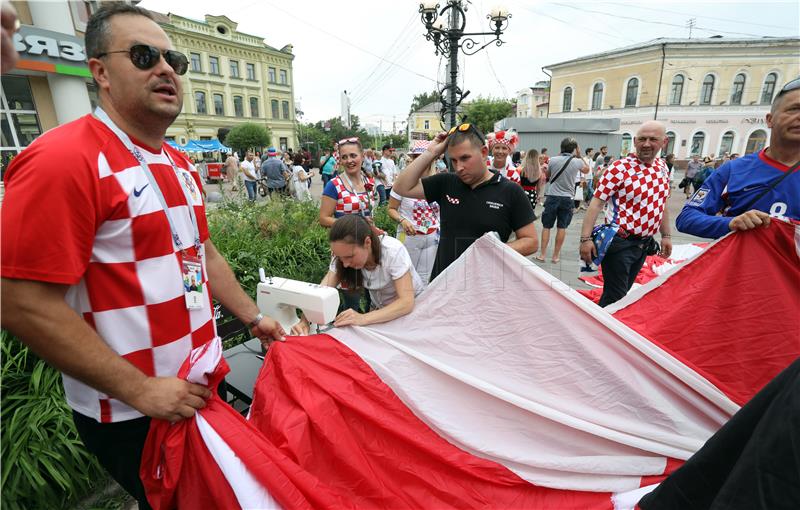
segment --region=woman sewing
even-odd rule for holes
[[[415,297],[424,289],[424,284],[414,268],[407,251],[401,242],[389,235],[379,235],[365,218],[356,214],[349,214],[335,220],[329,233],[330,246],[333,256],[328,272],[320,284],[335,287],[341,283],[349,289],[365,288],[370,292],[371,310],[362,314],[351,308],[340,313],[334,321],[334,326],[339,327],[355,325],[359,326],[387,322],[410,313],[414,309]],[[292,335],[306,335],[309,331],[309,323],[303,315],[300,322],[292,328]]]

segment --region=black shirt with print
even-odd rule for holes
[[[493,172],[493,176],[473,189],[466,185],[453,173],[441,173],[421,179],[427,202],[438,202],[440,209],[440,240],[434,265],[431,275],[431,281],[455,260],[476,240],[488,232],[497,232],[503,242],[507,242],[511,233],[533,222],[535,217],[529,200],[519,185]]]

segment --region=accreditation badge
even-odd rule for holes
[[[185,300],[187,309],[203,309],[203,294],[202,265],[199,257],[188,254],[184,252],[181,257],[181,265]]]

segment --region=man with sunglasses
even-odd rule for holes
[[[454,128],[448,133],[440,133],[422,154],[412,161],[397,178],[394,185],[395,194],[405,197],[436,202],[440,205],[441,235],[431,276],[431,281],[462,254],[473,242],[488,232],[496,232],[503,242],[507,242],[512,232],[517,238],[508,245],[521,254],[526,256],[535,252],[538,244],[533,210],[527,197],[521,187],[486,166],[488,151],[483,134],[473,124],[463,124]],[[455,172],[437,174],[420,179],[431,165],[446,149]]]
[[[170,40],[147,11],[118,1],[99,9],[88,22],[85,37],[89,67],[96,82],[101,106],[92,114],[44,133],[16,158],[6,172],[6,192],[2,217],[2,326],[20,337],[32,350],[63,373],[65,392],[79,434],[87,447],[120,485],[137,499],[140,509],[149,508],[138,472],[151,417],[174,422],[193,416],[211,394],[208,388],[175,377],[192,349],[215,339],[216,330],[209,291],[213,283],[214,297],[250,327],[250,332],[265,343],[282,338],[283,330],[278,323],[261,315],[255,303],[242,290],[229,267],[209,238],[199,174],[186,158],[164,142],[165,131],[182,109],[181,74],[186,72],[186,57],[171,49]]]
[[[712,173],[695,192],[684,206],[676,221],[676,226],[679,231],[705,238],[719,238],[732,231],[752,229],[769,225],[771,217],[800,219],[800,171],[796,168],[800,160],[800,78],[796,78],[785,85],[774,98],[770,111],[766,116],[767,125],[771,129],[769,146],[761,151],[731,160]]]

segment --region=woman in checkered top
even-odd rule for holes
[[[392,191],[390,195],[388,214],[398,224],[396,237],[405,245],[414,266],[423,282],[428,282],[436,255],[439,239],[440,212],[438,204],[434,202],[430,203],[423,199],[415,199],[403,197]],[[427,149],[430,142],[417,143],[408,154],[414,159]],[[435,159],[426,173],[422,177],[433,175],[437,172]]]
[[[358,214],[371,219],[372,210],[376,202],[376,196],[374,179],[365,175],[361,170],[363,162],[363,151],[361,143],[357,137],[342,140],[338,142],[339,160],[339,165],[344,171],[329,181],[323,190],[319,217],[319,222],[323,227],[330,228],[336,219],[348,214]]]

